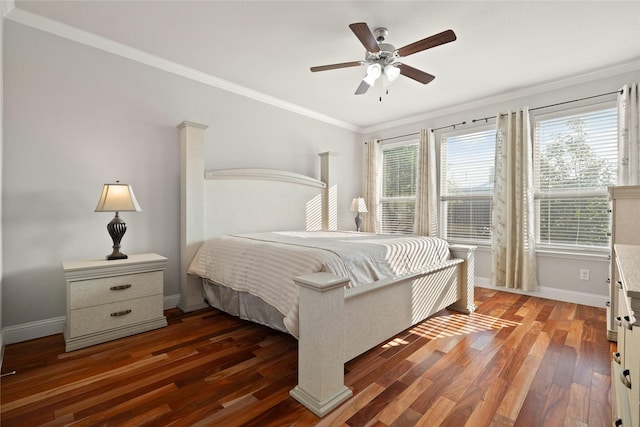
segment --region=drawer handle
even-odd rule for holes
[[[622,283],[622,281],[618,280],[617,283],[618,288],[621,289],[623,288]]]
[[[619,315],[617,318],[616,316],[616,322],[618,326],[622,326],[622,319]]]
[[[623,423],[622,419],[616,419],[614,423],[613,424],[614,427],[619,427],[623,425]]]
[[[116,312],[111,313],[110,316],[113,317],[123,316],[128,314],[131,313],[132,310],[130,309],[126,309],[128,310],[124,310]]]
[[[633,325],[629,316],[624,316],[625,325],[626,329],[631,330],[633,329]]]
[[[630,389],[633,387],[632,386],[630,378],[630,373],[629,369],[626,369],[621,372],[620,377],[621,382],[628,388]]]
[[[131,288],[132,285],[130,284],[125,284],[127,285],[122,285],[114,286],[110,287],[110,290],[114,290],[115,291],[119,290],[123,290]]]
[[[621,364],[621,354],[619,352],[615,352],[614,354],[613,352],[613,359],[617,364]]]

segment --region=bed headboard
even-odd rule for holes
[[[207,125],[184,121],[179,125],[181,148],[181,182],[180,186],[181,212],[180,240],[181,266],[181,299],[179,307],[186,312],[206,307],[202,296],[200,279],[186,274],[189,264],[204,240],[223,234],[267,231],[331,229],[337,229],[337,176],[335,163],[330,160],[337,154],[330,152],[320,153],[321,165],[321,180],[296,173],[269,169],[230,169],[204,172],[204,135]]]

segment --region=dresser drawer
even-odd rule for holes
[[[163,293],[162,285],[163,281],[163,271],[150,272],[126,275],[123,275],[70,282],[68,296],[70,310],[115,302],[128,300]]]
[[[626,392],[630,408],[635,408],[635,410],[631,410],[631,421],[633,426],[640,426],[640,413],[637,409],[640,404],[640,326],[628,327],[625,331],[624,356],[624,367],[625,371],[623,371],[624,379],[620,377],[620,381],[628,384]]]
[[[151,296],[73,310],[70,313],[70,320],[68,323],[68,333],[70,338],[74,338],[80,336],[122,327],[162,317],[163,315],[163,296],[159,294]]]
[[[620,379],[623,370],[621,364],[614,360],[612,363],[611,378],[612,386],[615,396],[615,404],[616,412],[614,415],[614,420],[618,419],[622,422],[621,426],[632,426],[631,421],[631,408],[629,404],[629,391],[623,384]]]

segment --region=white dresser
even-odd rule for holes
[[[87,260],[62,262],[66,281],[66,323],[64,331],[66,351],[70,351],[111,340],[166,326],[167,322],[163,310],[163,271],[166,267],[167,258],[156,254],[144,254],[130,255],[128,259],[120,260]]]
[[[607,336],[609,340],[616,341],[617,337],[617,331],[615,318],[618,316],[618,304],[619,276],[616,261],[616,256],[615,245],[619,244],[634,245],[640,245],[640,185],[633,186],[618,186],[609,188],[609,193],[611,208],[611,256],[609,280],[609,305],[607,308]]]
[[[615,394],[616,408],[617,412],[614,416],[614,425],[640,427],[640,245],[618,245],[614,248],[616,252],[616,261],[620,278],[618,293],[618,315],[616,319],[618,341],[617,346],[617,351],[613,356],[611,377],[612,389]]]

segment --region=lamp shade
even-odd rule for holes
[[[96,208],[94,212],[125,212],[142,211],[137,201],[131,186],[127,184],[115,183],[117,184],[104,184],[103,190]]]
[[[378,77],[380,77],[382,70],[381,65],[377,63],[373,63],[368,66],[367,70],[367,74],[364,78],[363,81],[365,81],[369,86],[373,86]]]
[[[400,69],[394,65],[390,64],[384,67],[384,73],[389,81],[392,82],[397,79],[397,78],[400,74]]]
[[[366,213],[368,212],[364,198],[354,198],[352,202],[351,208],[350,210],[354,212],[362,213]]]

